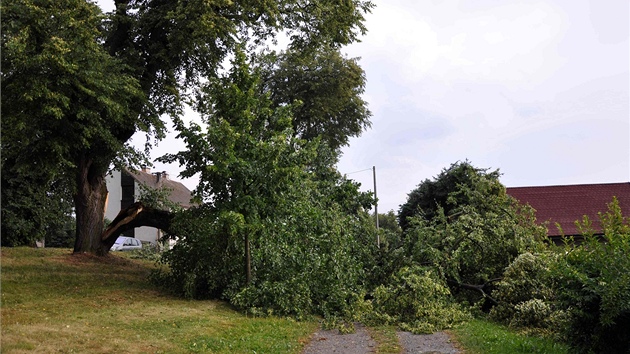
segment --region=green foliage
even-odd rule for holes
[[[46,229],[45,242],[45,247],[70,248],[74,245],[75,237],[75,219],[71,216],[67,214],[63,215],[61,220],[63,224],[58,219],[56,222],[49,224]]]
[[[278,216],[271,225],[265,225],[264,230],[253,242],[255,246],[252,256],[253,260],[252,266],[256,271],[253,283],[232,295],[230,301],[238,307],[259,313],[269,311],[282,315],[295,315],[302,317],[308,314],[320,314],[327,318],[336,316],[345,318],[352,317],[354,307],[359,306],[365,293],[365,268],[370,265],[363,262],[369,260],[367,253],[376,249],[375,243],[356,237],[362,233],[374,234],[368,220],[343,215],[338,208],[321,208],[313,198],[326,198],[316,192],[303,198],[303,191],[297,191],[291,197],[292,201],[286,204],[286,209],[277,210]]]
[[[450,328],[454,325],[470,318],[469,314],[453,301],[450,292],[443,279],[431,269],[416,266],[414,267],[404,267],[392,276],[388,284],[377,287],[373,293],[374,297],[372,301],[373,311],[368,317],[370,321],[377,324],[396,325],[403,330],[415,333],[429,333]]]
[[[398,218],[400,225],[405,232],[410,225],[410,218],[415,216],[427,220],[431,220],[439,215],[440,208],[447,217],[458,213],[454,209],[458,206],[472,203],[468,200],[469,194],[463,193],[456,193],[458,189],[465,188],[471,190],[480,188],[474,183],[480,179],[498,182],[499,171],[486,172],[489,170],[474,167],[468,160],[463,162],[457,162],[446,168],[432,180],[426,179],[415,189],[408,194],[408,199],[399,209]],[[490,195],[498,195],[504,192],[504,187],[498,183],[486,184],[487,189],[478,191]]]
[[[134,259],[138,259],[152,261],[156,263],[160,262],[162,254],[164,249],[161,245],[148,242],[143,242],[141,249],[134,250],[127,252],[130,258]]]
[[[544,247],[542,241],[545,236],[545,229],[535,225],[532,208],[520,205],[505,193],[505,188],[498,180],[498,172],[487,173],[482,169],[475,168],[467,163],[452,166],[441,174],[436,181],[428,183],[430,187],[420,186],[418,190],[430,189],[434,186],[449,186],[439,189],[446,195],[440,195],[443,201],[414,217],[408,217],[404,238],[404,244],[413,262],[436,266],[444,277],[449,280],[452,290],[472,302],[482,299],[469,293],[459,293],[458,289],[463,284],[479,285],[488,284],[501,277],[505,268],[520,254],[526,251],[534,251]],[[421,202],[410,195],[410,202]]]
[[[47,174],[34,170],[15,171],[14,159],[8,157],[3,150],[2,161],[2,172],[0,178],[2,182],[1,194],[2,204],[1,242],[2,246],[11,246],[30,245],[37,241],[45,239],[47,246],[56,247],[68,247],[67,243],[74,238],[73,232],[72,199],[69,189],[62,181],[49,181]]]
[[[585,241],[580,244],[567,243],[562,252],[526,253],[517,258],[505,271],[503,280],[497,284],[496,298],[501,303],[491,311],[491,318],[512,326],[523,328],[528,331],[554,335],[571,345],[572,352],[585,353],[627,353],[630,349],[630,340],[627,335],[630,331],[630,262],[627,256],[630,251],[630,227],[627,219],[622,214],[618,202],[614,199],[606,213],[600,215],[604,238],[594,236],[590,220],[586,218],[577,224],[585,235]]]
[[[177,203],[171,200],[170,196],[173,191],[171,188],[163,187],[158,188],[154,188],[147,186],[141,183],[139,186],[140,191],[138,201],[142,202],[146,206],[156,209],[173,211],[174,212],[181,211],[182,207]]]
[[[585,353],[597,352],[624,353],[630,352],[630,277],[630,224],[627,218],[623,216],[618,202],[616,198],[610,203],[608,212],[599,215],[604,235],[602,240],[590,234],[586,234],[584,243],[578,246],[568,246],[566,256],[560,259],[554,271],[559,306],[567,311],[569,317],[567,325],[563,333],[564,337],[576,352]],[[590,221],[586,218],[579,224],[584,231],[589,229]]]
[[[399,234],[402,231],[397,220],[397,216],[393,210],[389,210],[386,214],[379,213],[379,227],[383,229],[387,230],[393,233]]]
[[[9,1],[3,3],[2,40],[2,92],[3,108],[2,143],[3,151],[16,155],[15,169],[34,168],[73,181],[72,174],[62,175],[58,172],[72,171],[86,152],[104,155],[108,160],[104,162],[97,162],[103,170],[107,169],[112,158],[123,149],[124,141],[117,135],[126,128],[148,123],[147,117],[131,109],[144,100],[138,81],[129,75],[125,65],[108,54],[101,45],[101,34],[98,29],[103,18],[98,7],[94,4],[83,0],[39,1]]]
[[[2,4],[2,139],[2,153],[3,199],[3,210],[14,212],[8,216],[9,223],[23,231],[28,228],[31,235],[46,233],[44,223],[55,219],[68,220],[67,206],[72,200],[69,195],[85,195],[90,183],[104,187],[104,174],[118,154],[130,150],[124,144],[136,129],[145,130],[156,121],[140,109],[145,100],[138,81],[129,72],[129,68],[103,48],[100,26],[104,18],[96,4],[82,0],[40,1],[10,1]],[[80,220],[88,204],[86,200],[75,199],[76,221]],[[120,159],[134,159],[138,155],[127,153]],[[39,214],[30,223],[29,214]],[[98,238],[99,226],[92,228]],[[89,221],[98,224],[98,216]],[[86,185],[76,185],[80,179]],[[94,211],[95,216],[103,211]]]
[[[496,290],[492,293],[499,304],[491,309],[490,317],[494,320],[516,328],[522,328],[546,334],[551,334],[555,332],[562,326],[565,319],[565,312],[557,308],[551,267],[557,262],[559,254],[552,252],[536,254],[527,252],[522,254],[517,258],[506,268],[501,281],[496,284]]]
[[[244,41],[258,48],[281,32],[288,34],[293,49],[334,48],[356,41],[359,35],[365,33],[364,16],[374,6],[368,1],[322,1],[306,6],[300,1],[149,1],[141,0],[115,1],[116,10],[104,16],[96,4],[85,0],[10,0],[2,2],[2,152],[15,158],[15,164],[2,165],[2,175],[34,168],[47,174],[37,186],[47,187],[61,178],[76,193],[75,206],[78,236],[74,251],[104,253],[112,246],[99,238],[102,210],[106,196],[105,175],[112,163],[118,166],[133,166],[146,160],[146,155],[128,146],[128,140],[137,132],[145,132],[158,139],[163,138],[165,130],[161,115],[181,116],[189,93],[197,89],[203,80],[215,78],[222,62]],[[8,202],[31,205],[35,196],[29,200]]]
[[[327,317],[351,315],[353,306],[361,301],[365,292],[364,269],[372,267],[376,249],[374,228],[364,208],[372,203],[370,196],[360,193],[356,184],[341,177],[329,163],[335,161],[335,154],[315,142],[307,142],[295,137],[291,127],[291,106],[273,107],[267,94],[261,94],[259,77],[250,69],[243,53],[237,53],[231,71],[220,79],[211,81],[200,94],[206,97],[198,107],[206,124],[205,130],[196,125],[178,128],[188,146],[186,151],[164,157],[168,161],[178,161],[186,167],[182,175],[200,174],[201,181],[196,193],[202,204],[180,214],[173,225],[179,237],[176,246],[164,255],[164,260],[169,266],[169,273],[156,274],[156,279],[188,297],[223,297],[237,307],[257,315],[271,314],[290,315],[301,318],[314,313]],[[247,269],[251,269],[251,279],[247,275]]]
[[[369,119],[371,115],[366,103],[361,97],[365,87],[365,74],[355,59],[349,59],[343,56],[337,48],[325,46],[313,50],[305,51],[288,50],[279,54],[272,53],[261,58],[262,90],[271,93],[270,97],[275,107],[300,103],[294,107],[293,128],[298,137],[308,140],[319,138],[333,150],[337,150],[348,144],[349,138],[357,136],[371,125]]]

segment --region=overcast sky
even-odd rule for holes
[[[376,6],[367,17],[368,32],[362,41],[345,49],[350,57],[358,57],[367,77],[365,97],[373,114],[371,128],[345,148],[337,169],[361,183],[364,190],[373,190],[371,167],[376,165],[379,211],[397,210],[406,200],[407,194],[425,179],[432,178],[454,162],[468,160],[476,167],[498,169],[503,173],[501,181],[507,186],[522,186],[622,182],[630,182],[630,72],[630,6],[628,0],[547,0],[535,1],[461,0],[373,0]],[[180,149],[181,144],[168,139],[160,144],[153,156]],[[176,177],[179,167],[156,164],[156,170],[166,170]],[[196,181],[184,181],[191,189]]]
[[[359,57],[367,76],[366,99],[373,113],[371,129],[350,143],[338,166],[340,171],[361,182],[366,189],[373,189],[371,171],[351,173],[376,166],[379,211],[395,210],[406,201],[407,194],[425,179],[433,177],[456,161],[468,160],[476,167],[499,169],[503,174],[501,181],[507,186],[522,186],[617,182],[630,181],[629,43],[630,9],[628,0],[579,0],[505,1],[481,0],[455,1],[377,0],[373,13],[367,17],[368,33],[361,42],[347,49],[349,56]]]

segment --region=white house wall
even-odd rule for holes
[[[107,176],[106,180],[108,192],[109,192],[105,209],[105,217],[111,221],[117,216],[120,211],[122,197],[121,176],[121,171],[114,171],[112,174]],[[134,234],[137,239],[155,244],[160,236],[160,230],[152,227],[140,227],[135,229]],[[140,194],[140,189],[136,181],[134,191],[134,198],[137,199]]]
[[[121,171],[113,171],[112,174],[106,177],[107,188],[109,192],[105,208],[105,218],[109,219],[110,221],[114,219],[120,211],[121,200],[122,198],[121,175]]]

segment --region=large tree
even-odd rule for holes
[[[153,123],[135,107],[142,107],[145,100],[138,81],[128,73],[128,67],[104,50],[99,29],[103,19],[95,5],[79,0],[53,1],[3,1],[2,42],[2,98],[3,106],[2,143],[3,157],[2,174],[27,177],[36,175],[38,179],[28,186],[8,186],[26,191],[30,188],[39,195],[56,180],[62,179],[73,190],[77,225],[76,251],[98,251],[101,243],[98,235],[102,231],[104,202],[107,195],[104,176],[110,164],[124,149],[124,142],[138,129]],[[36,209],[47,205],[32,205]]]
[[[74,252],[107,253],[114,241],[113,237],[102,238],[104,207],[107,195],[105,176],[111,164],[119,159],[128,162],[139,159],[126,144],[135,132],[146,131],[160,138],[164,132],[163,115],[180,116],[187,93],[203,79],[215,77],[220,64],[242,39],[256,45],[282,31],[287,33],[295,50],[329,46],[334,48],[353,42],[364,32],[363,16],[373,5],[368,1],[352,0],[296,1],[227,1],[115,0],[115,12],[103,17],[96,5],[85,0],[7,0],[2,4],[2,51],[3,151],[14,151],[19,158],[18,166],[31,166],[61,175],[72,175],[77,226]]]
[[[328,316],[339,315],[350,310],[353,303],[362,300],[366,286],[366,270],[374,268],[375,228],[366,211],[373,201],[370,194],[360,192],[357,185],[345,179],[334,169],[335,153],[318,139],[308,141],[297,136],[292,127],[293,105],[275,106],[268,94],[259,89],[262,83],[256,70],[252,70],[243,53],[237,52],[231,71],[219,79],[210,80],[200,91],[200,104],[196,106],[204,122],[203,127],[193,123],[179,127],[180,136],[186,144],[186,150],[162,158],[170,162],[176,161],[185,166],[182,176],[199,175],[201,181],[196,191],[200,203],[198,207],[179,214],[172,221],[178,233],[178,243],[163,257],[169,266],[161,278],[170,289],[191,297],[223,297],[237,307],[261,313],[301,316],[312,313]]]
[[[259,95],[257,88],[260,84],[257,76],[251,74],[243,52],[238,51],[232,69],[227,76],[211,81],[200,90],[201,99],[197,109],[203,115],[206,131],[193,122],[189,127],[178,121],[180,136],[185,142],[188,149],[177,154],[170,154],[161,159],[166,162],[177,161],[185,167],[181,175],[187,177],[199,174],[201,182],[195,191],[203,207],[217,213],[231,213],[241,220],[239,235],[243,236],[246,261],[246,277],[248,284],[251,278],[250,241],[252,234],[258,233],[263,220],[272,216],[289,186],[304,173],[304,167],[313,151],[302,146],[304,142],[294,137],[291,127],[290,106],[273,109],[267,95]]]

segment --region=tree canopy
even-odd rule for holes
[[[303,139],[311,140],[319,137],[333,149],[337,150],[348,144],[349,138],[357,136],[370,126],[370,112],[367,108],[367,104],[361,97],[365,87],[365,75],[355,59],[346,58],[336,48],[328,46],[306,51],[288,50],[278,54],[272,53],[261,58],[263,90],[268,93],[275,106],[282,106],[299,102],[294,109],[293,130]]]
[[[96,5],[86,0],[36,0],[20,1],[10,0],[2,3],[2,49],[3,151],[17,158],[11,165],[3,163],[3,172],[34,167],[48,174],[47,180],[65,179],[73,192],[77,224],[75,252],[106,253],[114,240],[100,239],[103,222],[103,211],[107,193],[104,177],[113,162],[137,163],[143,156],[126,145],[134,132],[145,131],[160,139],[164,131],[163,115],[180,116],[185,103],[194,97],[189,95],[202,81],[215,77],[223,61],[243,41],[256,46],[284,31],[289,35],[291,50],[307,50],[320,47],[337,48],[357,40],[365,31],[363,15],[374,6],[368,1],[321,1],[305,4],[299,1],[278,1],[249,2],[116,0],[116,10],[104,16]]]
[[[498,170],[489,172],[485,169],[476,168],[468,161],[455,163],[441,171],[433,180],[427,179],[418,185],[418,187],[409,193],[407,201],[401,205],[398,213],[399,221],[401,228],[405,231],[409,226],[409,218],[414,216],[428,220],[432,219],[438,215],[438,210],[442,209],[444,214],[448,217],[452,216],[458,205],[466,204],[471,197],[468,193],[456,192],[463,187],[473,188],[483,186],[474,186],[475,182],[481,178],[489,180],[494,180],[498,183],[489,184],[482,187],[486,189],[478,192],[490,195],[498,195],[504,191],[504,187],[498,182],[499,174]]]

